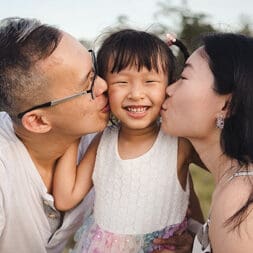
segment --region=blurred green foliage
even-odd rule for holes
[[[190,169],[193,180],[194,188],[197,195],[200,201],[201,208],[203,212],[205,219],[207,218],[211,201],[212,194],[214,187],[214,182],[211,174],[207,171],[193,164],[191,164]]]

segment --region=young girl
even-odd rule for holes
[[[59,162],[55,174],[54,193],[57,209],[64,210],[74,207],[87,193],[92,185],[91,174],[95,190],[94,222],[85,228],[78,246],[76,252],[109,253],[150,252],[162,248],[151,243],[155,237],[167,238],[176,233],[180,233],[186,229],[187,223],[186,216],[189,200],[188,166],[193,153],[191,146],[185,141],[164,134],[160,127],[160,114],[161,106],[165,98],[165,90],[168,84],[172,82],[174,77],[174,57],[167,44],[155,36],[144,32],[132,30],[123,30],[110,35],[103,43],[98,53],[98,67],[99,73],[108,83],[108,93],[111,110],[118,123],[106,128],[100,137],[96,137],[77,169],[75,165],[76,161],[77,145],[70,148],[63,158]]]

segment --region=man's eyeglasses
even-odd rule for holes
[[[63,98],[57,99],[41,104],[34,106],[22,112],[17,115],[17,116],[20,120],[26,113],[36,109],[54,106],[67,101],[83,95],[89,94],[90,93],[93,100],[95,98],[94,91],[94,86],[95,80],[97,76],[97,64],[95,55],[94,51],[90,49],[91,50],[87,50],[91,53],[93,68],[93,70],[91,74],[91,82],[90,89],[86,90],[80,92]]]

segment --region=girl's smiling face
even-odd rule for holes
[[[134,66],[132,67],[128,67],[117,73],[107,73],[106,80],[108,83],[108,88],[110,107],[112,112],[121,123],[122,127],[126,127],[132,129],[142,129],[148,127],[157,120],[160,114],[161,106],[165,98],[165,91],[168,81],[167,73],[164,73],[161,68],[157,71],[153,70],[150,71],[144,67],[139,70]]]

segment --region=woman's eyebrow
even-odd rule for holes
[[[193,67],[191,63],[185,63],[184,68],[188,68],[186,67],[193,69]]]

